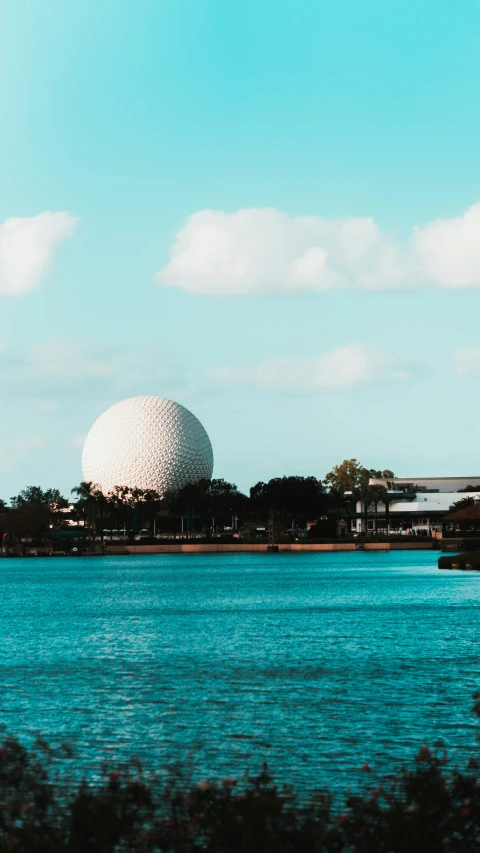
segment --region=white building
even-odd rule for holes
[[[480,475],[476,476],[462,477],[417,478],[413,477],[393,478],[389,480],[372,478],[369,482],[369,486],[381,486],[386,489],[386,500],[365,507],[365,502],[360,500],[355,501],[353,497],[350,509],[351,531],[355,533],[374,532],[408,534],[425,531],[441,530],[441,520],[453,503],[465,497],[480,497]]]

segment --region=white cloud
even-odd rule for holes
[[[16,296],[27,292],[36,287],[49,264],[55,248],[60,241],[72,235],[79,220],[66,212],[44,212],[36,216],[27,218],[9,218],[0,225],[0,296]]]
[[[423,227],[416,227],[405,245],[398,244],[370,218],[351,218],[327,220],[314,216],[291,217],[275,208],[237,210],[233,213],[211,210],[200,211],[190,216],[176,237],[168,264],[158,272],[156,278],[162,286],[178,287],[192,293],[227,297],[266,293],[275,293],[350,287],[365,290],[402,288],[428,284],[446,287],[480,286],[480,203],[470,208],[463,217],[447,220],[437,220]]]
[[[77,434],[71,437],[69,441],[70,445],[76,449],[82,449],[86,438],[86,433],[80,433],[82,434]]]
[[[50,338],[25,350],[19,347],[11,346],[0,353],[0,397],[26,397],[37,401],[36,406],[44,412],[58,406],[60,400],[68,398],[89,399],[103,397],[127,396],[131,394],[151,393],[154,388],[159,394],[186,389],[187,377],[182,365],[175,365],[161,357],[150,347],[136,347],[132,352],[120,346],[117,350],[86,340]]]
[[[15,453],[20,456],[30,455],[31,453],[45,445],[45,439],[39,435],[16,440],[12,446]]]
[[[12,442],[8,448],[8,452],[0,457],[0,471],[6,471],[10,469],[19,461],[34,454],[37,450],[45,446],[46,442],[42,436],[30,436],[32,437],[21,438]]]
[[[72,339],[59,339],[51,338],[31,348],[29,355],[30,361],[34,369],[39,376],[59,376],[66,375],[72,382],[81,377],[109,377],[115,372],[114,358],[91,347],[87,343]]]
[[[41,412],[52,412],[57,411],[59,406],[57,401],[53,400],[36,400],[35,405],[36,409]]]
[[[473,346],[475,347],[461,349],[456,352],[454,356],[454,371],[459,376],[471,376],[476,377],[480,376],[480,346]]]
[[[305,394],[309,394],[334,389],[350,389],[381,380],[395,380],[407,378],[410,374],[399,366],[392,357],[378,349],[361,345],[351,345],[333,350],[314,358],[287,357],[267,360],[256,365],[242,368],[224,367],[208,370],[207,377],[211,380],[223,384],[244,384],[266,390]]]
[[[480,202],[468,209],[463,216],[451,219],[437,219],[423,228],[415,229],[412,242],[419,267],[429,280],[442,287],[455,287],[459,288],[480,286]]]

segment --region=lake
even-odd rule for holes
[[[0,559],[0,721],[25,742],[38,730],[50,743],[70,742],[82,764],[94,773],[104,758],[116,761],[132,755],[157,766],[178,758],[191,760],[196,776],[235,775],[247,769],[257,771],[265,759],[280,777],[303,786],[354,784],[361,764],[368,761],[379,774],[412,755],[420,745],[442,738],[456,758],[461,759],[476,739],[471,694],[480,687],[479,634],[480,574],[437,570],[437,552],[390,552],[133,556],[96,558]]]

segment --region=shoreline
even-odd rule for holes
[[[184,554],[203,554],[270,553],[272,547],[265,543],[218,543],[178,542],[170,544],[154,544],[148,545],[136,544],[108,545],[105,550],[69,552],[59,551],[34,546],[26,549],[24,553],[0,553],[0,558],[11,559],[38,557],[92,557],[141,555]],[[429,542],[363,542],[360,547],[352,542],[324,543],[278,543],[273,549],[273,553],[303,553],[364,552],[409,551],[426,551],[439,550],[436,540]]]
[[[141,545],[133,544],[118,546],[106,546],[106,556],[133,554],[138,555],[178,553],[182,554],[209,553],[247,553],[252,552],[267,553],[268,546],[264,543],[260,544],[234,543],[176,543],[157,545]],[[362,549],[358,548],[355,543],[278,543],[276,553],[287,552],[333,552],[409,550],[434,550],[435,541],[419,543],[408,542],[376,543],[362,543]]]

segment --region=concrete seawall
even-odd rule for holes
[[[176,553],[189,554],[267,552],[267,544],[254,544],[240,543],[236,544],[193,543],[178,543],[155,545],[130,544],[123,546],[107,545],[106,553],[112,555],[127,554],[172,554]],[[345,543],[339,542],[326,544],[304,543],[283,543],[278,545],[278,552],[317,552],[356,551],[356,543]],[[411,542],[373,543],[363,543],[363,551],[416,550],[432,550],[434,546],[434,541],[418,543]]]

